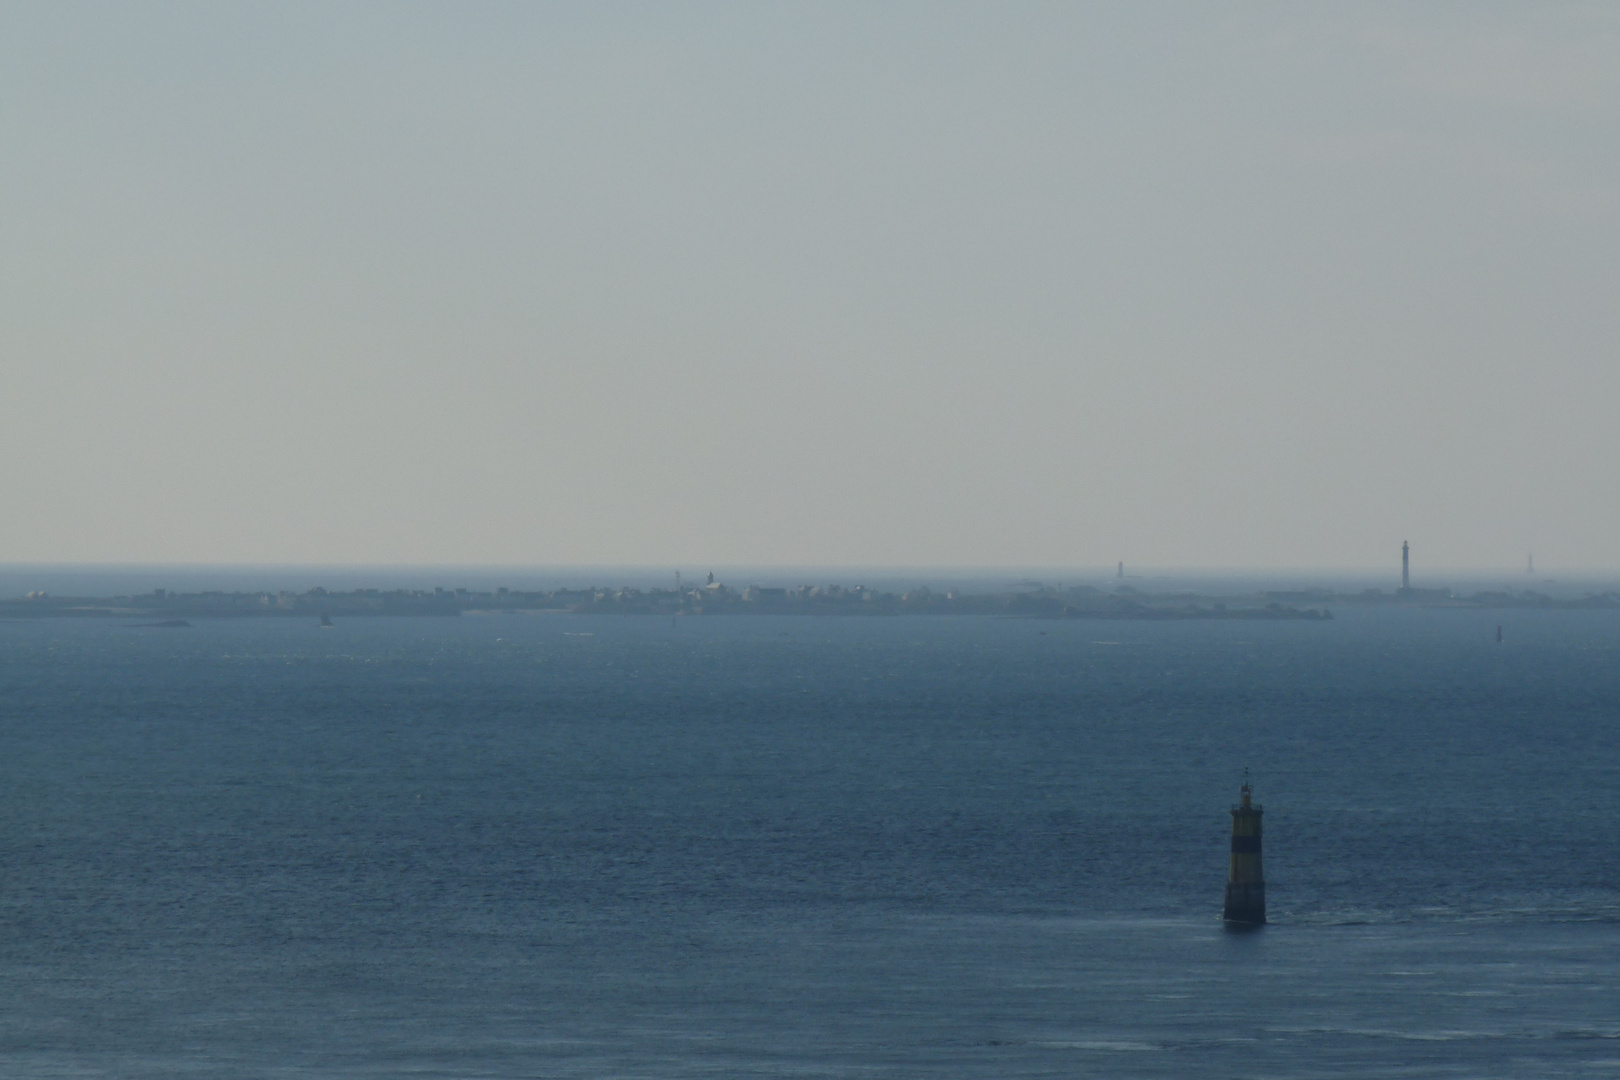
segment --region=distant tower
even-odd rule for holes
[[[1402,551],[1402,589],[1406,590],[1410,588],[1409,577],[1409,546],[1407,542],[1403,540]]]
[[[1533,553],[1530,553],[1527,557],[1527,569],[1526,571],[1527,575],[1534,575]]]
[[[1118,579],[1124,579],[1124,566],[1123,561],[1119,561],[1118,565],[1117,576]]]
[[[1266,923],[1265,892],[1261,856],[1262,820],[1263,808],[1253,804],[1251,786],[1246,779],[1240,790],[1240,804],[1231,808],[1233,822],[1229,874],[1225,893],[1224,920],[1231,923],[1262,924]]]

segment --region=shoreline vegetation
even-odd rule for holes
[[[165,620],[155,625],[184,626],[187,618],[427,616],[448,617],[485,614],[782,615],[824,616],[967,615],[1055,619],[1202,619],[1331,620],[1331,606],[1399,606],[1491,608],[1620,609],[1620,593],[1607,592],[1578,599],[1555,598],[1535,591],[1491,591],[1462,596],[1445,589],[1398,589],[1340,593],[1322,589],[1210,595],[1185,592],[1151,593],[1123,584],[1109,590],[1088,586],[1061,587],[1030,583],[998,592],[934,592],[922,585],[900,593],[834,585],[786,588],[751,585],[739,589],[711,580],[702,585],[670,588],[592,588],[543,591],[446,589],[329,591],[318,586],[303,592],[178,592],[162,589],[134,596],[66,597],[39,592],[0,601],[0,619],[83,618]]]

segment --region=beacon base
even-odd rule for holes
[[[1259,925],[1267,923],[1264,883],[1248,883],[1234,882],[1227,884],[1223,917],[1227,922]]]

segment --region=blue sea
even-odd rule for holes
[[[406,619],[197,621],[187,630],[83,619],[0,623],[0,1075],[31,1078],[1344,1077],[1601,1077],[1620,1070],[1620,613],[1393,608],[1336,610],[1333,622],[1060,622],[983,618],[678,618],[544,615]],[[1231,933],[1219,922],[1232,805],[1247,768],[1263,806],[1271,926]]]

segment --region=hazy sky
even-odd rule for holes
[[[739,4],[51,3],[0,6],[0,561],[98,561],[1104,565],[1258,568],[1392,564],[1401,541],[1448,567],[1620,568],[1620,127],[1620,7],[1590,4]]]

